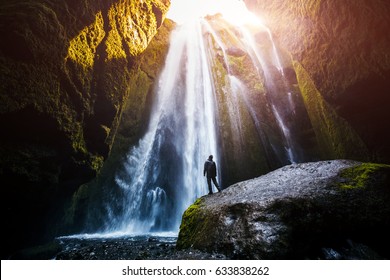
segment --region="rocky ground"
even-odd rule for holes
[[[45,245],[32,248],[20,251],[10,257],[12,259],[45,259],[68,260],[177,260],[217,260],[226,259],[225,255],[203,252],[194,249],[176,250],[176,237],[136,236],[138,237],[102,238],[70,238],[66,237],[58,238],[52,242]]]
[[[59,260],[72,259],[84,259],[115,260],[151,260],[149,259],[155,260],[188,259],[226,259],[226,257],[220,254],[214,254],[206,253],[196,250],[176,250],[176,238],[159,238],[155,237],[141,236],[142,237],[130,238],[106,239],[88,239],[84,240],[76,239],[62,239],[59,241],[62,248],[62,251],[57,254],[55,259]]]
[[[159,238],[143,236],[141,237],[106,238],[85,239],[75,238],[65,238],[57,239],[51,243],[44,245],[20,251],[9,258],[14,259],[44,259],[67,260],[223,260],[228,259],[225,255],[216,253],[209,253],[194,249],[177,250],[176,245],[176,238]],[[337,244],[333,244],[333,247],[322,247],[313,258],[326,260],[355,259],[385,259],[369,246],[350,240],[340,240]]]

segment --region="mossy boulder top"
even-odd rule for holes
[[[390,219],[390,166],[385,165],[343,160],[334,160],[290,165],[260,177],[233,185],[221,193],[205,196],[199,199],[184,213],[177,244],[178,248],[194,248],[210,252],[222,253],[231,258],[252,259],[296,259],[325,257],[323,253],[326,248],[339,246],[341,241],[351,240],[375,251],[375,258],[383,257],[388,251],[389,244],[388,239]],[[374,254],[366,255],[362,253],[358,258],[371,258]]]

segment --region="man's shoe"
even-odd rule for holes
[[[210,195],[214,193],[210,192],[207,194]]]

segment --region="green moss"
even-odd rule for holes
[[[95,17],[95,21],[90,25],[86,27],[74,38],[70,41],[68,51],[68,58],[69,58],[86,68],[90,68],[93,66],[95,58],[96,50],[98,46],[101,42],[105,36],[104,25],[103,17],[100,11]]]
[[[297,77],[299,88],[301,93],[312,125],[319,145],[321,147],[322,157],[325,158],[349,158],[359,160],[368,160],[368,152],[366,146],[359,136],[349,124],[346,120],[337,115],[336,111],[328,104],[319,91],[310,76],[299,62],[295,61],[293,63]]]
[[[77,222],[75,220],[80,216],[81,212],[85,210],[86,208],[86,204],[90,195],[90,190],[88,184],[83,184],[85,185],[80,186],[76,192],[73,195],[70,207],[65,211],[64,220],[65,225],[73,225]]]
[[[73,132],[72,139],[72,146],[75,152],[77,152],[81,153],[85,155],[89,153],[88,152],[86,146],[85,140],[83,135],[83,131],[80,123],[76,123],[75,125],[76,129],[78,126],[78,130],[77,128],[74,134]]]
[[[158,1],[121,1],[112,5],[107,12],[109,30],[105,30],[104,18],[102,12],[98,12],[95,17],[95,21],[90,25],[81,30],[78,35],[71,40],[69,44],[67,59],[68,57],[85,68],[92,68],[95,62],[96,51],[101,42],[105,39],[105,43],[107,60],[125,58],[129,55],[136,56],[143,52],[147,47],[152,37],[156,34],[158,26],[155,13],[152,11],[159,8],[164,16],[168,6]]]
[[[251,91],[255,94],[260,94],[265,92],[264,82],[259,78],[258,71],[254,67],[251,61],[249,56],[245,55],[245,56],[238,57],[232,56],[228,56],[229,62],[231,68],[232,74],[238,76]]]
[[[107,59],[109,60],[113,59],[126,58],[126,54],[123,48],[122,39],[119,33],[117,26],[117,22],[115,21],[116,15],[114,7],[111,7],[108,13],[109,21],[109,22],[111,29],[108,34],[107,39],[105,42],[107,55]]]
[[[91,166],[93,170],[98,171],[100,170],[103,165],[104,159],[102,156],[92,156],[91,158],[92,162],[91,160]]]
[[[150,0],[151,4],[156,7],[164,14],[166,14],[168,12],[170,4],[170,0],[162,0],[164,1],[158,0]]]
[[[141,2],[137,1],[130,1],[130,3],[122,2],[114,5],[117,14],[125,14],[129,16],[125,17],[117,17],[118,27],[130,54],[134,56],[139,54],[145,50],[152,37],[157,33],[157,22],[155,14],[153,12],[153,3],[150,1],[145,1]]]
[[[372,179],[373,179],[374,175],[381,171],[385,170],[390,171],[390,165],[383,164],[369,163],[364,163],[359,165],[342,170],[340,174],[341,177],[348,179],[348,182],[340,184],[340,187],[344,189],[349,189],[362,188],[367,187]]]
[[[200,198],[198,198],[184,213],[182,219],[183,222],[182,223],[180,227],[180,231],[184,233],[188,233],[192,232],[192,228],[194,224],[193,222],[196,217],[196,214],[198,214],[199,208],[200,208],[202,203],[202,199]]]
[[[182,221],[180,227],[179,237],[177,243],[177,248],[189,248],[194,242],[194,240],[201,238],[199,233],[203,231],[198,229],[204,227],[204,216],[200,209],[202,205],[202,198],[199,198],[185,211],[182,217]]]

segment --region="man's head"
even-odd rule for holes
[[[211,160],[213,159],[213,155],[210,155],[208,159]]]

